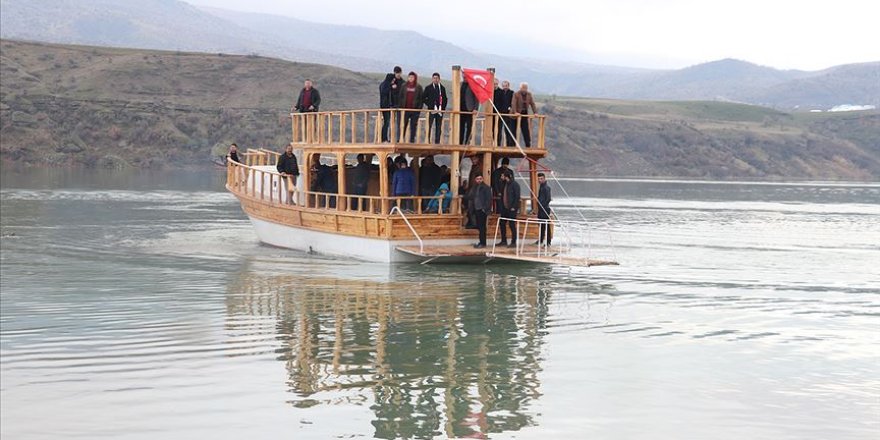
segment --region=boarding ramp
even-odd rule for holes
[[[538,263],[588,267],[597,266],[618,266],[612,235],[608,224],[530,218],[522,219],[503,219],[499,218],[495,225],[495,231],[493,243],[486,254],[488,258]],[[498,246],[502,221],[516,224],[516,247]],[[551,245],[547,245],[544,241],[533,242],[527,237],[534,236],[542,227],[552,235]]]

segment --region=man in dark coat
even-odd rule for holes
[[[357,154],[357,164],[353,171],[353,175],[352,194],[358,196],[363,196],[367,194],[368,186],[372,171],[372,165],[368,162],[365,154]],[[360,209],[360,197],[353,197],[351,203],[352,209],[356,211]]]
[[[441,184],[442,172],[441,168],[434,162],[434,157],[428,154],[422,161],[419,171],[419,195],[424,196],[433,196],[436,192]],[[423,205],[427,206],[428,199],[425,199]]]
[[[491,189],[485,183],[482,175],[477,175],[471,190],[477,226],[479,233],[479,242],[473,246],[476,248],[486,248],[486,225],[489,212],[491,211],[492,197]]]
[[[501,178],[504,185],[502,192],[502,209],[500,215],[500,223],[501,241],[497,245],[506,245],[509,247],[516,247],[517,235],[517,225],[515,221],[517,217],[519,209],[521,193],[519,183],[515,181],[512,170],[508,170],[502,174]],[[507,228],[509,227],[511,234],[511,240],[509,245],[507,239]]]
[[[514,119],[510,115],[512,112],[512,104],[514,92],[510,88],[510,82],[505,80],[501,83],[503,87],[496,89],[493,97],[493,101],[500,115],[501,121],[498,122],[497,139],[497,145],[502,146],[502,138],[506,138],[506,145],[510,147],[515,146],[514,136],[512,136],[510,130],[515,133]]]
[[[433,132],[433,142],[438,145],[440,142],[443,112],[447,107],[447,95],[445,87],[440,83],[440,74],[436,72],[432,74],[432,83],[424,89],[424,104],[431,112],[429,113],[428,140]]]
[[[470,143],[472,133],[473,119],[474,113],[478,108],[479,104],[473,92],[470,88],[466,80],[463,79],[460,90],[460,111],[463,112],[460,116],[460,122],[459,145],[465,145]]]
[[[399,107],[398,99],[399,97],[399,91],[404,82],[401,76],[403,71],[400,66],[395,66],[392,73],[387,74],[385,78],[380,85],[379,89],[380,93],[380,109],[390,109]],[[392,114],[391,110],[382,111],[382,125],[381,138],[382,142],[390,142],[390,119]],[[397,120],[399,126],[399,117]]]
[[[334,194],[338,193],[338,186],[336,177],[336,173],[334,173],[333,168],[320,162],[320,158],[316,154],[313,164],[312,170],[316,176],[312,184],[312,191],[320,193],[325,193]],[[330,208],[336,208],[336,196],[319,197],[319,206],[323,207],[325,199]]]
[[[283,154],[279,156],[276,165],[276,170],[280,173],[283,178],[282,181],[287,185],[288,199],[291,204],[294,204],[294,194],[296,181],[300,173],[296,156],[293,153],[293,144],[288,144]]]
[[[313,85],[311,79],[306,79],[304,83],[304,88],[301,90],[294,108],[298,112],[302,113],[307,112],[318,112],[321,101],[320,93]]]
[[[500,176],[505,172],[509,170],[509,165],[510,161],[508,157],[504,157],[501,161],[501,165],[492,172],[491,177],[491,187],[493,191],[493,196],[495,200],[494,209],[496,213],[501,213],[501,196],[503,188],[503,183]]]
[[[547,183],[546,178],[544,173],[538,173],[538,177],[539,187],[537,200],[538,202],[538,207],[537,218],[540,220],[546,220],[547,222],[540,224],[540,228],[539,239],[534,244],[541,244],[546,239],[546,245],[550,247],[552,239],[552,230],[549,224],[550,214],[551,213],[550,204],[552,200],[551,189]]]

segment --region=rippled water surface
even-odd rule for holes
[[[573,199],[556,198],[561,216],[611,224],[621,267],[589,269],[516,265],[379,265],[329,259],[260,245],[235,200],[222,191],[222,173],[113,174],[39,171],[26,175],[4,172],[0,194],[0,263],[0,434],[4,439],[93,438],[517,438],[718,439],[880,439],[880,184],[718,184],[677,182],[565,181]]]

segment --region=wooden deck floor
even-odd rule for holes
[[[574,255],[538,255],[538,246],[529,244],[522,247],[518,256],[517,249],[498,246],[493,249],[491,245],[480,249],[475,248],[471,245],[429,245],[420,250],[419,246],[398,246],[398,250],[409,254],[426,258],[437,259],[448,257],[460,258],[469,257],[484,257],[488,259],[499,259],[547,264],[558,264],[572,266],[582,266],[586,267],[597,266],[618,265],[617,261],[594,259],[590,259]]]

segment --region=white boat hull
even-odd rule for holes
[[[360,237],[330,233],[288,226],[264,220],[250,216],[251,221],[260,240],[268,245],[324,255],[356,259],[364,261],[387,263],[407,263],[424,261],[426,258],[413,255],[397,250],[397,246],[419,246],[418,240],[389,240]],[[475,240],[467,239],[441,239],[439,240],[425,240],[424,245],[456,245],[471,244]]]

